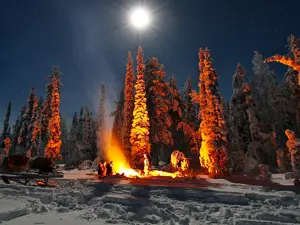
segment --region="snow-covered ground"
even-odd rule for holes
[[[0,220],[2,224],[13,225],[77,225],[85,224],[89,225],[110,224],[232,224],[240,225],[266,224],[300,224],[300,195],[286,189],[273,191],[269,188],[236,183],[225,180],[214,180],[208,179],[204,176],[199,176],[197,182],[185,181],[175,181],[143,180],[119,179],[99,181],[100,180],[87,180],[92,177],[88,171],[65,171],[65,179],[57,180],[58,188],[45,188],[29,186],[0,184]],[[283,175],[273,175],[273,180],[287,187],[292,184],[292,180],[285,180]]]

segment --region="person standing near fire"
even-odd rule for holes
[[[106,176],[112,176],[113,174],[113,161],[108,162],[110,163],[106,163]]]
[[[146,177],[149,173],[149,169],[151,168],[151,159],[149,155],[145,154],[143,154],[144,158],[144,173]]]
[[[98,172],[98,176],[101,177],[105,177],[106,175],[106,162],[102,163],[100,162],[98,165],[98,170],[97,168]]]

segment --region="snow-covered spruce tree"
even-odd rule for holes
[[[287,146],[290,153],[291,161],[292,168],[294,173],[294,179],[295,177],[294,183],[296,186],[300,186],[300,147],[299,149],[300,143],[300,139],[296,138],[295,135],[294,131],[287,129],[285,132],[288,138],[288,140],[286,143]]]
[[[38,100],[37,96],[34,96],[33,106],[32,113],[30,121],[30,126],[29,126],[31,131],[32,129],[33,131],[33,127],[30,127],[31,126],[33,126],[34,122],[35,122],[37,117],[39,113],[39,109]]]
[[[24,122],[23,115],[25,114],[27,106],[25,105],[21,108],[19,116],[19,121],[18,126],[15,127],[16,131],[15,129],[13,140],[13,151],[20,153],[24,153],[27,149],[26,148],[24,140],[25,140],[25,136],[23,135],[24,131],[23,132],[24,125],[23,127]]]
[[[182,149],[187,149],[191,151],[185,151],[186,155],[190,155],[192,153],[196,153],[196,155],[198,155],[201,143],[200,138],[201,140],[200,135],[198,131],[199,127],[199,124],[197,123],[198,117],[197,119],[198,115],[196,109],[197,104],[200,104],[194,99],[192,85],[192,81],[190,77],[188,77],[185,83],[184,89],[183,91],[182,98],[186,106],[185,110],[184,111],[183,121],[178,124],[177,128],[178,130],[182,130],[184,134],[184,148]],[[194,165],[199,165],[199,161],[196,160],[197,161],[191,163]],[[191,157],[193,161],[196,158],[192,155]]]
[[[196,124],[195,124],[197,117],[195,107],[192,101],[192,95],[191,97],[192,91],[192,81],[190,77],[189,75],[186,81],[183,92],[183,98],[185,105],[186,103],[186,108],[184,114],[184,119],[191,127],[195,128]]]
[[[228,129],[228,141],[229,139],[231,140],[233,135],[232,134],[230,127],[231,127],[230,120],[230,105],[228,101],[226,100],[224,96],[221,96],[221,105],[222,113],[224,116],[226,126]]]
[[[277,155],[277,161],[278,167],[280,172],[284,173],[290,170],[290,157],[287,150],[285,145],[287,138],[284,131],[288,128],[296,129],[296,122],[291,118],[295,118],[295,111],[293,105],[291,99],[292,94],[290,88],[285,84],[281,84],[283,85],[278,86],[274,93],[273,93],[271,105],[275,111],[274,118],[276,137],[276,141],[277,147],[276,151]]]
[[[145,67],[143,59],[143,52],[141,47],[139,46],[137,56],[137,78],[135,86],[135,97],[132,126],[130,138],[130,142],[132,147],[131,151],[132,159],[132,165],[138,165],[138,161],[143,155],[145,153],[150,154],[149,130],[149,126],[150,127],[148,114],[146,100],[146,93],[145,88],[144,73]]]
[[[246,101],[248,105],[247,112],[248,118],[250,123],[249,128],[251,136],[251,141],[248,146],[248,150],[247,154],[251,157],[256,159],[260,164],[264,164],[276,166],[276,132],[263,132],[257,117],[257,109],[252,97],[252,94],[250,85],[245,85],[244,92],[246,97]]]
[[[169,107],[170,102],[168,98],[168,87],[164,80],[165,73],[163,65],[159,63],[158,59],[152,56],[145,64],[145,78],[147,102],[147,108],[150,124],[150,135],[149,137],[151,145],[152,162],[156,167],[161,158],[167,158],[171,154],[166,154],[165,151],[166,147],[173,146],[173,139],[171,131],[170,133],[170,128],[172,124],[172,121],[168,113]],[[162,157],[165,155],[166,157]]]
[[[253,79],[251,83],[251,88],[254,101],[258,110],[257,113],[262,132],[266,132],[266,133],[274,131],[275,127],[274,126],[274,119],[273,115],[275,114],[271,105],[270,105],[272,97],[278,85],[275,73],[271,71],[268,65],[264,63],[263,57],[258,51],[254,52],[254,56],[252,61],[253,65]]]
[[[31,124],[33,115],[35,113],[33,112],[34,108],[35,94],[35,90],[32,86],[30,93],[27,106],[26,111],[23,117],[24,121],[23,126],[24,135],[25,139],[25,146],[27,150],[30,148],[31,142],[31,136],[33,128],[33,124]]]
[[[169,114],[171,118],[172,122],[171,131],[173,137],[174,143],[174,149],[178,149],[182,151],[184,143],[184,141],[183,143],[184,135],[182,131],[177,129],[179,124],[183,119],[185,109],[186,105],[184,103],[177,86],[177,82],[174,76],[169,77],[168,86],[168,96],[170,104],[169,105]]]
[[[231,173],[234,168],[235,164],[235,160],[232,153],[237,151],[236,148],[232,142],[233,138],[233,133],[231,128],[232,126],[231,116],[230,109],[230,103],[226,100],[224,96],[221,96],[221,115],[224,115],[225,124],[225,128],[227,131],[227,140],[226,147],[228,151],[229,168],[231,169]]]
[[[5,140],[6,137],[9,137],[9,133],[8,131],[9,127],[9,123],[11,112],[11,102],[9,102],[7,110],[6,115],[3,126],[3,128],[1,136],[1,140]]]
[[[60,148],[62,143],[60,139],[61,132],[60,127],[60,115],[59,111],[60,99],[60,85],[61,73],[59,69],[59,67],[53,67],[53,74],[47,78],[52,78],[51,84],[52,84],[53,91],[52,89],[51,109],[51,118],[48,125],[49,137],[49,138],[45,151],[45,156],[54,160],[60,160],[62,159],[60,151]]]
[[[201,137],[199,132],[191,127],[188,123],[184,122],[179,122],[181,123],[178,123],[177,129],[183,131],[185,137],[187,137],[187,139],[189,147],[190,153],[196,153],[198,154],[201,144]],[[199,161],[198,164],[199,166]]]
[[[202,141],[200,152],[200,162],[202,167],[205,168],[208,173],[211,177],[220,177],[225,176],[228,172],[228,155],[226,147],[227,137],[227,132],[225,129],[224,115],[221,115],[221,106],[220,97],[217,88],[218,82],[217,84],[218,77],[212,65],[210,53],[207,48],[204,50],[200,48],[199,55],[199,68],[200,72],[199,81],[199,89],[200,87],[199,99],[201,110],[201,115],[202,121],[200,125],[200,130]]]
[[[100,99],[99,110],[97,116],[96,122],[97,134],[97,143],[98,153],[104,152],[103,151],[105,147],[105,137],[106,133],[104,132],[107,132],[106,127],[105,118],[106,120],[106,87],[104,83],[101,86],[101,94]]]
[[[84,136],[84,143],[85,155],[85,159],[92,160],[96,157],[93,153],[92,150],[92,138],[93,134],[92,119],[89,111],[87,107],[85,107],[85,114],[84,131],[85,129]]]
[[[78,135],[79,121],[77,116],[77,112],[75,112],[73,118],[71,127],[69,137],[67,144],[67,149],[65,155],[66,166],[77,165],[82,161],[82,156],[80,152],[79,152],[77,148],[78,140]]]
[[[290,67],[285,76],[284,84],[290,88],[290,93],[287,93],[290,103],[296,107],[290,109],[290,112],[292,118],[294,113],[296,123],[295,126],[296,135],[300,135],[300,53],[299,40],[297,39],[292,35],[288,38],[289,54],[288,58],[287,56],[275,55],[271,57],[266,59],[265,62],[279,62]],[[293,126],[288,128],[293,129]]]
[[[80,112],[79,119],[77,127],[77,134],[76,138],[77,142],[78,145],[83,146],[84,134],[85,130],[84,132],[84,123],[85,119],[84,116],[84,112],[83,107],[81,107]]]
[[[117,143],[120,147],[122,144],[122,136],[123,118],[123,112],[125,115],[125,111],[123,111],[124,103],[124,89],[122,88],[120,92],[119,100],[117,101],[116,102],[116,107],[115,111],[111,113],[111,117],[112,115],[114,118],[112,130],[112,137],[115,143]]]
[[[92,144],[92,157],[93,159],[97,158],[99,154],[98,153],[97,142],[96,127],[96,123],[92,112],[90,112],[90,115],[92,123],[92,136],[91,140],[92,138],[91,142],[92,140],[91,146]]]
[[[44,100],[42,96],[41,96],[38,101],[38,107],[41,112],[42,107],[43,109]]]
[[[13,124],[12,139],[12,147],[11,151],[13,155],[14,154],[16,149],[18,139],[18,135],[20,131],[20,117],[18,116],[14,125]]]
[[[61,138],[60,138],[62,142],[61,147],[61,154],[63,158],[64,160],[65,158],[65,156],[67,151],[68,143],[68,139],[69,133],[66,120],[64,117],[61,117],[60,123],[61,133]]]
[[[43,143],[43,145],[47,145],[45,144],[47,143],[49,134],[48,133],[48,125],[51,118],[51,108],[52,90],[53,90],[52,83],[50,83],[46,85],[46,95],[47,95],[42,107],[41,116],[41,139]]]
[[[32,132],[30,136],[31,138],[31,143],[30,147],[31,151],[31,156],[33,157],[37,155],[39,155],[40,135],[41,130],[40,123],[40,115],[38,101],[38,99],[35,95],[33,107],[33,111],[30,124],[30,130],[32,130]]]
[[[249,128],[250,123],[248,117],[247,110],[250,106],[247,97],[250,97],[248,91],[249,84],[245,76],[246,71],[241,64],[238,64],[236,70],[235,74],[233,76],[233,83],[232,81],[233,93],[230,103],[230,120],[232,136],[232,144],[234,148],[231,156],[236,163],[236,166],[241,166],[238,164],[243,163],[243,156],[246,155],[248,146],[251,141],[251,136]]]
[[[10,127],[9,125],[8,130],[7,132],[9,137],[11,136],[11,125]]]
[[[130,136],[132,124],[133,117],[134,101],[134,81],[135,79],[134,74],[134,70],[132,57],[130,52],[128,52],[128,55],[125,79],[125,83],[124,96],[125,96],[123,109],[124,119],[122,127],[122,147],[125,154],[128,161],[131,155],[131,151]]]
[[[290,67],[286,73],[284,79],[284,83],[279,87],[277,89],[273,96],[273,106],[275,110],[275,122],[277,137],[277,143],[279,147],[277,150],[277,158],[279,169],[283,172],[289,169],[288,167],[290,158],[286,153],[284,142],[287,140],[285,135],[283,131],[288,128],[295,130],[298,136],[300,133],[300,102],[299,104],[300,96],[300,55],[299,40],[292,35],[288,37],[288,41],[289,51],[288,56],[275,55],[265,60],[265,62],[279,62]]]
[[[36,119],[35,123],[34,121],[34,126],[32,134],[32,140],[31,138],[32,143],[31,152],[32,156],[39,155],[40,155],[40,142],[41,144],[40,135],[40,130],[41,132],[40,126],[40,122],[39,115]]]
[[[274,139],[276,136],[275,129],[276,131],[276,122],[275,120],[276,110],[272,105],[274,93],[275,93],[278,87],[278,83],[276,79],[275,73],[271,71],[268,65],[264,63],[263,57],[259,52],[255,52],[253,60],[253,70],[254,72],[251,90],[252,92],[253,99],[255,103],[255,109],[254,113],[256,117],[259,129],[256,135],[257,142],[259,140],[258,146],[261,146],[257,149],[260,149],[257,156],[259,156],[258,160],[261,163],[267,164],[276,167],[277,162],[276,155],[277,146],[276,145],[276,139]],[[251,151],[253,152],[256,147]],[[252,139],[254,143],[256,142]]]

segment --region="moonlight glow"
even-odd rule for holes
[[[131,12],[131,22],[134,27],[138,29],[146,28],[149,23],[149,14],[146,9],[138,8],[140,9],[136,9]]]

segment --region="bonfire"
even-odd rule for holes
[[[177,160],[177,164],[180,162],[180,168],[176,167],[177,171],[173,172],[168,172],[160,170],[152,170],[150,166],[146,166],[142,171],[137,169],[133,169],[127,161],[125,156],[121,148],[117,147],[119,146],[113,143],[115,142],[110,138],[110,143],[104,154],[107,161],[109,162],[113,161],[113,175],[121,175],[130,178],[136,178],[159,177],[170,177],[174,178],[179,177],[183,177],[188,168],[189,163],[187,159],[185,158],[184,154],[178,151],[174,151],[182,154],[173,154],[173,159],[171,157],[171,161],[176,161],[174,158],[180,156]],[[149,158],[144,155],[140,157],[145,157],[144,160],[149,160]],[[149,161],[145,164],[149,165]]]

